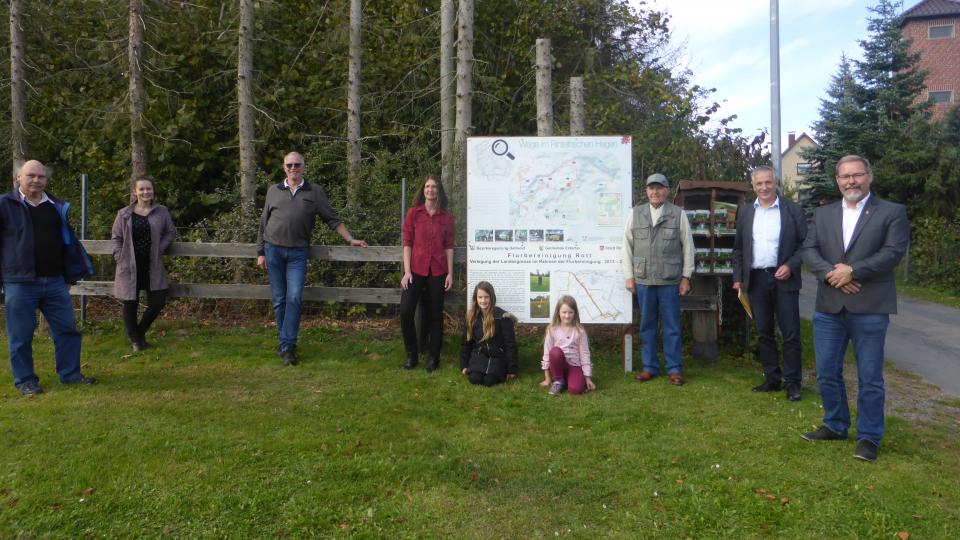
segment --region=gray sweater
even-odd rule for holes
[[[309,247],[311,235],[318,214],[331,229],[336,229],[342,222],[338,215],[331,205],[321,186],[304,180],[303,186],[291,197],[291,191],[285,182],[273,185],[268,189],[258,231],[257,255],[265,255],[264,242],[283,247]]]

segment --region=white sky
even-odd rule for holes
[[[770,69],[769,56],[770,0],[646,0],[648,7],[669,13],[674,46],[682,49],[681,62],[691,69],[694,82],[706,88],[717,88],[711,99],[723,106],[717,116],[738,115],[733,125],[742,129],[745,136],[751,136],[771,127],[770,104]],[[820,99],[825,96],[831,77],[836,73],[842,53],[859,60],[861,52],[857,41],[867,36],[867,7],[876,4],[871,0],[779,0],[779,23],[782,149],[786,148],[788,131],[811,133],[809,126],[818,118]],[[914,6],[920,0],[905,0],[905,9]],[[630,0],[636,5],[642,0]]]

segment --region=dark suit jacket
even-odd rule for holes
[[[806,217],[800,205],[781,196],[779,200],[780,210],[780,233],[778,245],[777,267],[787,264],[791,270],[791,278],[776,283],[782,290],[793,291],[801,289],[801,256],[800,251],[807,233]],[[738,210],[735,240],[733,250],[733,282],[742,282],[745,292],[749,286],[750,272],[753,262],[753,223],[756,210],[752,201]]]
[[[910,232],[905,206],[882,200],[871,193],[855,227],[849,248],[844,250],[843,243],[841,202],[832,203],[817,209],[802,251],[803,260],[819,281],[815,311],[826,313],[838,313],[844,308],[853,313],[893,314],[897,311],[896,291],[894,271],[907,250]],[[825,275],[831,271],[836,263],[843,263],[853,267],[853,278],[862,284],[861,290],[853,294],[846,294],[825,282]]]

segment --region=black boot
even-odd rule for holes
[[[406,362],[403,364],[402,369],[409,370],[414,369],[418,364],[418,356],[416,355],[408,354]]]
[[[437,369],[439,368],[439,358],[434,358],[429,361],[425,369],[427,373],[431,373]]]

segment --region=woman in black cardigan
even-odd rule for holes
[[[475,286],[472,304],[467,314],[465,328],[461,348],[461,372],[468,376],[471,384],[495,385],[517,376],[517,348],[514,329],[514,316],[496,306],[496,296],[492,284],[482,281]]]

